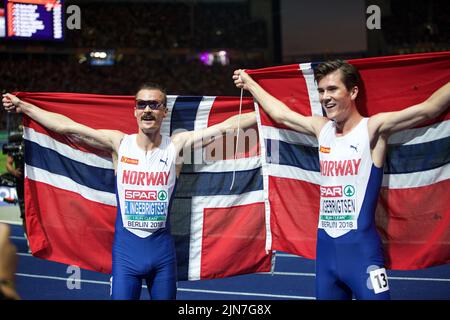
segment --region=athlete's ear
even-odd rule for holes
[[[350,94],[351,100],[356,100],[357,94],[358,96],[359,88],[356,86],[355,86],[351,89]]]

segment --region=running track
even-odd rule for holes
[[[177,299],[184,300],[273,300],[278,299],[311,300],[315,297],[314,282],[314,261],[287,254],[278,253],[276,257],[276,266],[273,274],[268,273],[237,276],[224,279],[193,281],[183,281],[178,283]],[[21,226],[11,225],[11,239],[17,247],[19,258],[19,263],[16,275],[17,289],[22,298],[26,300],[109,300],[109,275],[94,272],[81,269],[79,288],[69,289],[67,285],[67,279],[74,273],[68,270],[68,265],[48,261],[33,257],[28,253],[28,249]],[[388,271],[389,282],[392,300],[450,300],[450,264],[426,269],[414,271]],[[145,287],[142,291],[141,299],[149,299]]]

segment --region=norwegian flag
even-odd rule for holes
[[[430,120],[419,127],[399,132],[390,137],[383,182],[376,214],[376,225],[384,243],[387,267],[394,269],[417,269],[450,262],[450,206],[446,195],[450,186],[450,113],[446,112],[438,118]],[[264,189],[268,190],[266,219],[270,222],[266,248],[288,252],[314,259],[315,255],[320,193],[319,188],[320,172],[317,139],[291,130],[276,123],[258,106],[258,121],[261,137],[261,146]],[[363,81],[357,104],[363,116],[370,116],[380,112],[395,111],[424,101],[436,90],[450,81],[450,52],[408,55],[350,60],[360,71]],[[314,68],[318,63],[304,63],[248,71],[250,75],[265,89],[292,109],[304,115],[323,115],[314,78]]]
[[[179,280],[192,280],[218,278],[247,273],[269,271],[271,267],[271,255],[264,251],[266,232],[264,212],[263,188],[258,140],[244,148],[246,133],[242,134],[235,157],[233,135],[218,138],[205,148],[193,151],[191,160],[183,166],[170,212],[170,225],[176,244]],[[73,137],[55,134],[25,116],[25,185],[26,217],[30,246],[34,256],[105,273],[111,273],[111,253],[116,215],[115,178],[112,161],[110,155],[82,144]],[[62,93],[18,93],[19,97],[46,110],[63,114],[78,122],[97,129],[114,129],[130,134],[138,130],[134,115],[134,98],[130,96],[114,96]],[[168,113],[161,130],[162,135],[170,135],[180,130],[199,130],[223,121],[239,112],[239,98],[229,97],[216,97],[168,96]],[[233,152],[219,153],[226,139],[232,139]],[[243,113],[253,110],[252,99],[243,99]],[[230,191],[234,174],[236,178]]]

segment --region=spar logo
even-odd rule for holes
[[[320,186],[321,197],[325,198],[342,197],[343,193],[343,191],[342,186]]]
[[[158,200],[157,194],[158,196],[158,194],[156,190],[125,190],[125,198],[126,200],[145,201],[153,201]]]
[[[355,192],[355,187],[351,185],[347,185],[343,188],[342,186],[320,186],[321,197],[326,198],[343,197],[344,195],[348,197],[350,197],[354,196]]]
[[[355,194],[355,190],[354,186],[350,185],[346,185],[344,188],[344,192],[345,196],[350,197],[351,197]]]
[[[158,200],[163,201],[165,201],[167,198],[167,192],[163,190],[162,190],[158,192]]]

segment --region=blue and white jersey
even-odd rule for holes
[[[165,228],[169,212],[169,206],[176,181],[176,150],[170,138],[166,136],[162,136],[161,144],[156,148],[151,151],[145,151],[138,147],[136,139],[138,135],[134,134],[125,136],[120,145],[118,155],[117,182],[118,207],[123,223],[123,227],[139,237],[144,238],[149,236],[157,230]]]
[[[381,179],[370,179],[373,171],[379,171],[383,169],[374,167],[371,155],[370,144],[368,133],[368,118],[363,118],[357,126],[344,136],[336,136],[335,121],[329,121],[322,129],[319,136],[319,151],[321,182],[320,191],[321,195],[320,200],[319,229],[323,229],[330,237],[335,238],[342,236],[352,230],[356,230],[367,227],[365,222],[369,223],[373,219],[379,189],[381,185]],[[376,201],[367,201],[374,197]],[[358,219],[361,215],[363,219]]]

